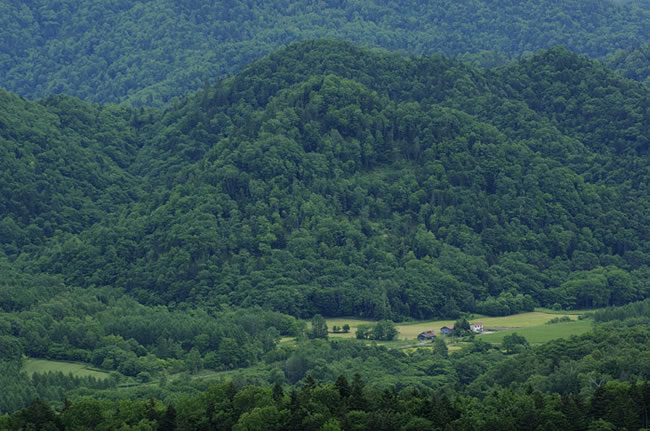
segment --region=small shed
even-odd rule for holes
[[[432,340],[436,337],[436,336],[433,330],[428,330],[430,331],[420,332],[422,333],[418,334],[417,339],[421,341]]]

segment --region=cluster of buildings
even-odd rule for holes
[[[431,340],[436,337],[434,330],[428,330],[430,331],[425,331],[419,334],[417,338],[422,341]],[[475,322],[470,324],[470,330],[474,333],[482,333],[484,330],[484,326],[482,322]],[[444,326],[440,329],[440,333],[443,334],[448,335],[452,333],[454,329],[454,324],[450,325]]]

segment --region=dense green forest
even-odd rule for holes
[[[116,428],[111,418],[142,429],[158,426],[168,413],[182,429],[200,428],[203,420],[251,430],[260,416],[278,418],[268,427],[342,429],[376,428],[382,396],[395,400],[395,430],[437,427],[442,419],[424,414],[442,402],[457,429],[490,429],[494,417],[507,415],[517,430],[524,414],[535,416],[536,426],[548,422],[579,421],[575,429],[646,426],[649,336],[647,302],[624,305],[650,297],[650,125],[650,89],[564,48],[547,49],[505,66],[485,70],[441,55],[410,57],[364,49],[341,41],[321,40],[293,44],[162,109],[93,104],[60,94],[34,102],[0,89],[0,368],[10,371],[0,375],[0,411],[18,413],[0,418],[0,428],[53,427]],[[388,320],[459,318],[474,312],[496,317],[531,309],[538,305],[557,309],[619,306],[592,314],[597,326],[591,334],[532,347],[518,336],[497,347],[477,339],[451,355],[443,347],[409,353],[360,340],[327,340],[300,319],[349,316]],[[110,373],[108,379],[80,378],[56,373],[28,375],[20,372],[24,357],[83,361]],[[231,383],[215,387],[197,375],[203,368],[228,374]],[[341,375],[346,376],[359,404],[349,404]],[[233,404],[240,391],[258,401],[237,406]],[[519,412],[499,410],[515,403],[525,406]],[[63,411],[55,415],[36,396]],[[295,344],[281,343],[282,336],[295,338]],[[642,401],[620,409],[631,398]]]
[[[650,247],[648,89],[561,48],[541,52],[512,66],[490,70],[477,69],[441,56],[410,58],[363,50],[341,42],[320,41],[295,44],[161,111],[92,105],[59,95],[34,103],[3,92],[2,117],[2,251],[12,271],[2,282],[9,289],[17,282],[10,274],[48,274],[67,287],[107,287],[123,289],[145,305],[192,303],[214,308],[255,306],[300,317],[348,315],[389,319],[456,317],[461,310],[499,316],[531,309],[536,305],[585,308],[621,304],[647,297]]]
[[[616,70],[624,76],[628,78],[643,82],[646,86],[650,86],[650,44],[645,44],[634,48],[617,50],[613,53],[609,54],[602,59],[602,62],[611,68]]]
[[[642,51],[628,55],[618,54],[618,50],[633,50],[649,42],[647,29],[650,13],[647,1],[613,2],[606,0],[522,1],[518,2],[481,0],[451,1],[324,0],[305,2],[279,0],[271,2],[234,0],[202,2],[191,0],[175,1],[165,0],[93,2],[68,0],[13,2],[4,0],[0,4],[0,77],[3,87],[26,97],[37,98],[61,93],[96,102],[127,101],[135,105],[161,105],[175,96],[181,96],[202,86],[204,82],[236,72],[251,62],[294,41],[326,37],[352,41],[368,47],[380,47],[412,54],[440,53],[458,55],[478,64],[495,65],[542,49],[562,45],[576,52],[596,58],[615,55],[610,64],[630,76],[647,82],[648,58]]]
[[[498,389],[484,399],[465,397],[450,398],[412,389],[383,391],[367,386],[357,376],[351,383],[342,376],[333,384],[322,385],[313,381],[286,394],[279,385],[272,389],[253,386],[238,388],[229,383],[215,386],[199,396],[181,401],[177,407],[154,400],[113,402],[86,400],[69,403],[61,413],[57,414],[43,402],[36,400],[29,407],[7,418],[0,418],[0,427],[9,430],[37,429],[50,430],[198,430],[208,429],[241,431],[278,430],[387,430],[553,430],[562,429],[585,430],[634,430],[647,428],[650,393],[650,382],[640,384],[620,383],[603,386],[589,401],[578,395],[545,395],[537,391],[517,393],[507,389]]]
[[[11,415],[0,416],[0,429],[86,429],[275,430],[288,429],[311,430],[557,430],[635,430],[648,428],[650,403],[648,301],[643,304],[606,310],[595,316],[598,322],[617,319],[609,323],[598,323],[593,333],[532,348],[522,343],[517,350],[503,350],[477,339],[461,351],[450,355],[445,351],[422,349],[410,354],[375,346],[363,346],[353,341],[344,342],[304,341],[294,352],[312,363],[310,371],[296,385],[290,386],[272,370],[262,378],[239,379],[218,383],[184,382],[144,387],[137,393],[113,390],[107,383],[104,387],[72,392],[74,400],[60,399],[56,411],[38,399]],[[50,383],[61,389],[63,376],[34,375],[31,382],[35,388]]]

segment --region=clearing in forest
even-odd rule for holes
[[[588,320],[577,321],[579,313],[569,311],[565,313],[535,311],[500,317],[488,317],[479,315],[469,320],[470,322],[483,322],[486,332],[494,332],[480,335],[481,339],[493,343],[500,343],[504,336],[515,332],[526,337],[531,344],[536,344],[559,338],[582,334],[590,330],[592,321]],[[398,340],[416,340],[419,333],[430,330],[434,330],[436,335],[440,335],[440,327],[454,324],[455,320],[436,320],[434,321],[423,321],[403,323],[395,325],[399,331]],[[372,324],[376,321],[353,319],[355,318],[334,318],[326,320],[330,332],[329,337],[354,338],[357,327],[362,324]],[[346,323],[351,326],[349,333],[332,333],[333,326],[341,327]],[[547,324],[548,320],[568,316],[573,321],[553,324]]]
[[[80,362],[55,361],[42,359],[29,358],[24,360],[23,371],[30,376],[35,373],[60,372],[78,377],[92,376],[98,379],[106,379],[109,377],[109,373],[91,368],[92,365]]]

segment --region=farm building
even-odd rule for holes
[[[428,330],[430,331],[420,332],[422,333],[418,334],[417,339],[421,341],[429,340],[433,340],[436,336],[433,330]]]
[[[449,334],[453,331],[454,327],[454,325],[447,325],[449,326],[444,326],[440,329],[440,333],[443,334]]]
[[[471,331],[475,333],[482,333],[484,329],[484,326],[482,322],[474,322],[476,323],[471,323],[470,326]]]

